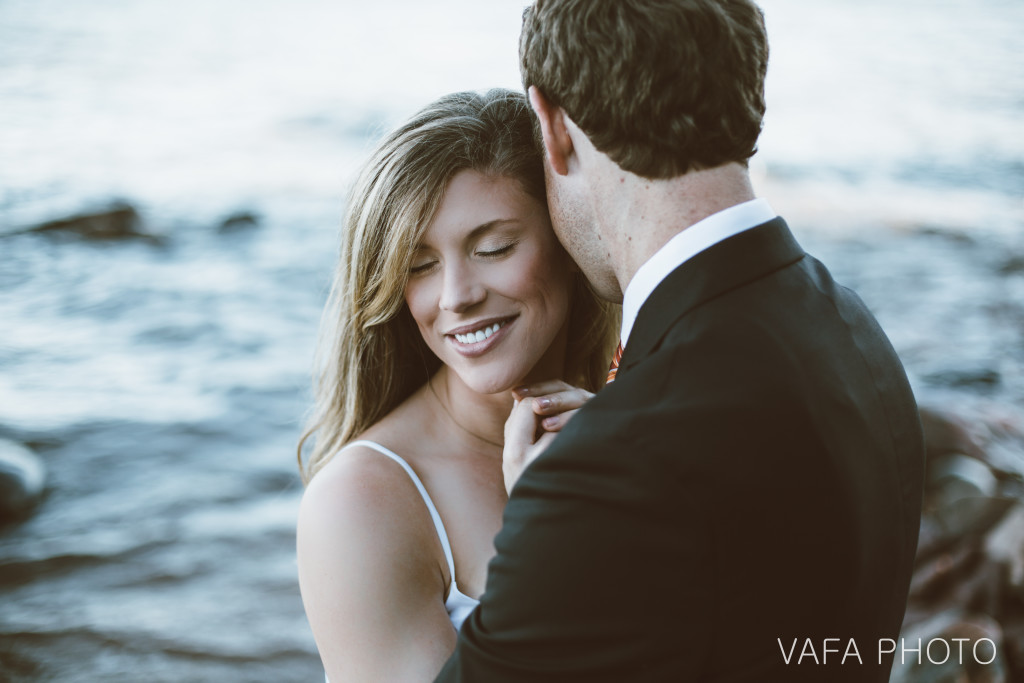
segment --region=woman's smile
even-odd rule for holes
[[[481,324],[475,324],[458,328],[459,330],[446,335],[447,342],[452,345],[458,353],[469,358],[481,356],[492,349],[508,336],[509,330],[519,315],[510,317],[505,317],[495,321],[485,321]]]

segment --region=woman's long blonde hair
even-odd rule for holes
[[[441,364],[422,339],[403,297],[415,248],[438,210],[449,181],[461,170],[471,169],[488,175],[515,178],[529,195],[546,204],[542,161],[534,136],[532,116],[524,94],[496,88],[484,94],[465,92],[448,95],[427,106],[381,142],[358,176],[350,195],[341,238],[340,256],[321,323],[314,373],[315,404],[311,420],[297,447],[300,472],[307,483],[343,445],[381,419],[428,380]],[[598,299],[581,274],[576,275],[570,315],[565,381],[595,391],[603,382],[617,337],[618,307]],[[314,432],[317,436],[308,459],[303,463],[303,444]]]

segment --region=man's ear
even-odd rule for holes
[[[573,144],[565,123],[564,112],[560,107],[553,105],[541,91],[535,86],[529,86],[528,93],[530,102],[539,120],[546,156],[553,171],[561,175],[566,175],[568,171],[568,159],[573,151]]]

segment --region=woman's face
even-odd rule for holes
[[[447,188],[438,213],[428,227],[415,254],[404,298],[428,347],[472,389],[481,393],[498,393],[520,384],[539,363],[545,372],[560,373],[563,358],[551,358],[563,353],[568,318],[573,265],[552,232],[547,207],[527,194],[515,178],[487,176],[469,169],[456,174]]]

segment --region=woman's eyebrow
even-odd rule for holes
[[[517,223],[516,219],[509,218],[505,219],[497,219],[489,221],[478,226],[471,231],[468,236],[469,239],[476,239],[481,235],[495,228],[500,227],[506,224]]]
[[[501,219],[495,219],[479,225],[472,230],[466,237],[469,242],[477,239],[482,235],[492,230],[505,225],[519,223],[519,220],[514,218],[505,218]],[[417,250],[430,247],[421,240],[414,248]]]

